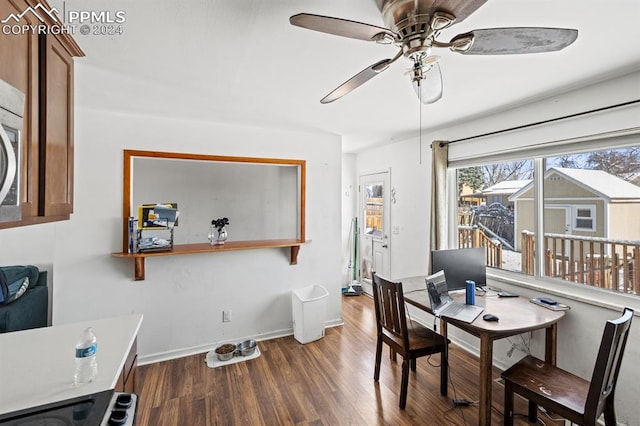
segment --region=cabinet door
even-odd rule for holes
[[[123,368],[116,384],[115,390],[120,392],[135,393],[137,373],[137,337],[133,343],[132,347],[129,352],[125,361]]]
[[[40,215],[49,217],[60,216],[68,218],[73,209],[73,83],[74,79],[73,70],[73,58],[56,38],[52,37],[41,36],[40,41],[41,90],[40,135],[41,148],[40,153]]]
[[[23,222],[38,215],[38,204],[39,126],[38,117],[39,109],[38,74],[39,69],[38,42],[38,36],[31,32],[27,31],[21,34],[5,34],[0,31],[0,78],[21,91],[25,94],[25,106],[22,134],[20,188],[22,213]],[[11,14],[20,15],[28,6],[24,0],[0,0],[0,17],[7,17]],[[36,25],[41,24],[33,14],[25,14],[20,21],[20,25]]]
[[[129,393],[135,393],[137,385],[137,356],[134,363],[130,369],[127,379],[124,384],[124,392]]]

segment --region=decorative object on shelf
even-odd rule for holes
[[[137,253],[153,252],[160,251],[167,251],[173,249],[174,228],[170,228],[160,229],[155,232],[158,235],[150,235],[154,231],[148,230],[139,229],[137,233]]]
[[[136,253],[138,250],[138,219],[132,215],[128,220],[128,225],[129,229],[128,236],[128,253]]]
[[[144,204],[138,207],[138,229],[145,229],[172,228],[178,225],[179,212],[177,203],[155,203],[153,204]]]
[[[212,245],[222,245],[227,240],[228,236],[225,226],[229,224],[229,219],[226,217],[212,220],[210,228],[208,235],[208,239]]]
[[[179,212],[177,203],[154,203],[152,204],[143,204],[138,207],[138,215],[137,220],[134,216],[129,218],[130,239],[129,244],[131,253],[138,253],[164,251],[169,251],[173,249],[174,227],[178,226],[178,222]],[[133,236],[131,230],[135,231]]]

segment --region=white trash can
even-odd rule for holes
[[[297,289],[292,292],[292,300],[293,322],[294,338],[299,342],[304,344],[318,340],[324,336],[328,292],[324,287],[317,285],[313,285],[308,287]]]

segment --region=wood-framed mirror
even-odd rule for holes
[[[305,243],[306,160],[271,158],[224,156],[152,151],[124,150],[123,162],[122,251],[112,256],[135,259],[135,280],[144,279],[144,258],[150,256],[162,256],[195,253],[278,247],[290,248],[290,264],[296,264],[300,245]],[[130,236],[129,217],[137,217],[140,204],[177,203],[179,215],[171,250],[141,253],[131,249],[129,245]],[[230,223],[228,227],[229,238],[223,245],[213,245],[206,239],[212,219],[227,217]]]

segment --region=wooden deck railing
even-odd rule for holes
[[[560,234],[544,234],[545,269],[544,274],[548,276],[597,287],[609,289],[619,292],[635,294],[640,294],[640,241],[610,240],[604,238],[575,236]],[[529,275],[534,275],[534,264],[535,244],[533,232],[523,231],[522,236],[522,272]]]
[[[502,268],[502,262],[503,258],[502,253],[502,245],[493,241],[488,237],[476,226],[472,226],[458,225],[458,236],[459,248],[472,248],[481,247],[485,248],[487,266],[498,268]]]

